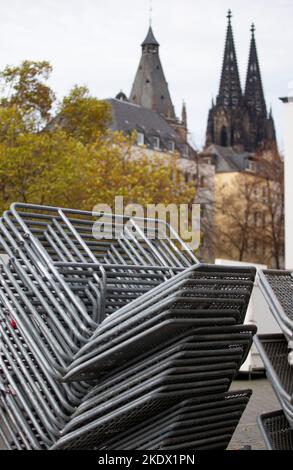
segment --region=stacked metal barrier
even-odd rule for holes
[[[283,409],[269,414],[265,414],[259,417],[259,424],[265,439],[268,448],[278,450],[293,450],[293,363],[292,359],[293,339],[293,277],[292,272],[286,271],[265,270],[260,272],[259,276],[261,289],[267,301],[271,311],[284,334],[266,335],[262,335],[256,336],[254,340],[265,366],[268,378],[271,383],[281,405]]]
[[[145,228],[145,220],[119,216],[113,217],[81,211],[15,203],[0,219],[0,245],[8,260],[0,265],[0,435],[9,449],[91,449],[114,448],[171,449],[226,448],[249,399],[250,391],[228,393],[232,381],[248,354],[256,328],[243,324],[254,281],[255,270],[201,265],[194,255],[166,223],[151,220]],[[102,230],[105,235],[103,239],[96,238],[93,232]],[[162,237],[162,231],[169,232]]]
[[[262,414],[259,418],[259,425],[265,440],[266,445],[269,450],[293,450],[293,431],[289,424],[287,419],[282,410],[281,410],[270,413]]]

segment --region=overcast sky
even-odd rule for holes
[[[281,146],[282,142],[282,105],[277,98],[287,94],[288,84],[293,78],[293,0],[153,0],[153,28],[160,45],[161,58],[177,114],[180,115],[183,98],[187,104],[190,131],[198,147],[204,143],[207,116],[212,96],[217,94],[219,83],[227,21],[226,16],[228,8],[232,8],[234,34],[242,83],[244,87],[250,38],[250,25],[254,21],[256,25],[256,36],[266,98],[268,106],[272,105]],[[121,89],[128,95],[138,66],[141,52],[140,45],[148,30],[150,0],[0,0],[0,67],[10,64],[14,65],[25,59],[50,61],[54,68],[51,84],[60,99],[75,84],[86,84],[94,95],[100,98],[114,97]]]

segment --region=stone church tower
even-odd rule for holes
[[[129,101],[144,107],[155,111],[167,118],[175,119],[175,113],[174,108],[169,91],[167,82],[164,73],[159,55],[159,45],[153,33],[152,27],[150,27],[146,38],[142,44],[142,54],[137,73],[133,85]]]
[[[252,24],[251,33],[252,33],[248,66],[246,84],[244,94],[242,92],[231,20],[232,16],[230,9],[228,15],[228,25],[223,64],[219,92],[215,103],[213,102],[209,113],[206,140],[206,145],[215,144],[224,147],[231,147],[240,152],[245,151],[254,152],[262,148],[271,148],[276,146],[276,138],[274,122],[271,111],[268,116],[263,89],[260,69],[255,38],[255,28]]]
[[[171,97],[160,58],[159,51],[160,46],[155,37],[151,26],[150,26],[146,37],[142,44],[142,53],[139,65],[132,88],[129,98],[129,102],[136,104],[156,112],[162,116],[174,130],[179,133],[183,141],[187,142],[187,119],[186,104],[183,105],[181,120],[176,117],[174,106]]]

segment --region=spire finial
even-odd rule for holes
[[[229,25],[231,23],[232,13],[230,8],[228,11],[227,17],[229,22]]]
[[[152,27],[153,13],[153,4],[152,0],[149,0],[150,7],[149,10],[149,23],[150,27]]]
[[[252,23],[251,28],[251,32],[253,37],[256,29],[256,28],[254,23]]]

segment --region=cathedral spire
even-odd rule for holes
[[[237,61],[236,51],[235,47],[231,20],[232,16],[231,10],[229,10],[227,16],[228,20],[228,24],[223,63],[220,85],[219,93],[217,103],[223,105],[227,107],[236,107],[241,104],[242,98],[242,93]]]
[[[245,91],[245,102],[248,107],[252,113],[263,118],[263,119],[267,118],[267,109],[265,100],[264,95],[260,68],[258,58],[255,36],[255,26],[256,25],[252,24],[251,29],[251,38],[249,58]]]
[[[255,28],[254,23],[251,27],[251,39],[249,59],[245,91],[244,96],[242,93],[238,69],[236,53],[232,28],[232,14],[229,9],[228,16],[228,23],[226,40],[222,72],[219,92],[215,105],[212,101],[212,106],[209,112],[206,136],[206,146],[213,144],[223,147],[232,147],[234,151],[241,152],[245,151],[250,152],[254,152],[261,148],[270,148],[276,146],[276,136],[273,115],[268,115],[264,95],[258,58],[255,37]]]
[[[166,118],[171,119],[171,120],[176,118],[173,105],[159,55],[159,44],[154,35],[152,27],[150,26],[146,37],[142,44],[142,54],[137,73],[134,82],[130,96],[129,101],[157,112]]]

